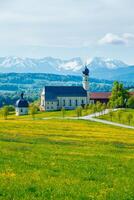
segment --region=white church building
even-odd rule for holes
[[[41,100],[40,109],[43,111],[47,111],[60,110],[64,107],[66,109],[74,109],[79,106],[84,106],[89,104],[89,98],[90,100],[89,91],[89,70],[86,66],[83,72],[83,86],[45,86],[41,94]]]

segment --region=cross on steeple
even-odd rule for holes
[[[21,95],[21,99],[23,99],[24,93],[22,91]]]

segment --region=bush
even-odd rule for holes
[[[129,125],[130,125],[131,122],[133,118],[133,115],[130,113],[128,113],[126,117],[126,119]]]
[[[61,112],[63,119],[65,116],[65,112],[66,112],[64,107],[62,107]]]
[[[127,105],[128,107],[134,109],[134,96],[131,96],[128,100]]]
[[[9,113],[9,107],[7,106],[5,106],[1,108],[1,113],[4,119],[6,120]]]
[[[82,116],[82,107],[77,107],[76,110],[76,114],[78,118],[81,116]]]

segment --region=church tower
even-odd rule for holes
[[[82,71],[83,75],[83,82],[82,80],[83,87],[87,92],[87,104],[91,103],[90,102],[90,98],[89,85],[89,70],[86,65],[85,68],[83,72]]]
[[[83,87],[88,93],[89,89],[89,70],[86,65],[85,68],[83,72],[82,71],[83,75],[83,83],[82,81],[83,85]]]
[[[41,93],[41,97],[40,110],[43,110],[41,111],[45,110],[45,89],[44,87]]]

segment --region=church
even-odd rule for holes
[[[83,72],[82,71],[83,76],[83,80],[82,85],[84,86],[45,86],[41,94],[41,102],[40,109],[43,111],[47,111],[60,110],[64,107],[66,109],[70,110],[74,109],[79,106],[85,107],[84,106],[89,104],[90,99],[89,90],[89,70],[85,65],[85,68]]]

